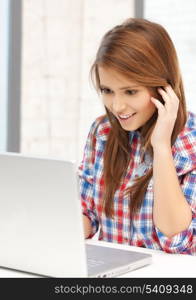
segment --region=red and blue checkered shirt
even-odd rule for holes
[[[139,131],[130,131],[129,134],[131,147],[133,156],[133,160],[128,167],[127,172],[118,190],[116,190],[113,201],[114,205],[114,217],[110,218],[106,217],[101,205],[103,197],[103,155],[107,139],[111,126],[107,116],[103,117],[98,117],[92,124],[89,132],[84,150],[83,160],[78,168],[79,183],[83,214],[87,216],[90,220],[92,225],[92,233],[90,239],[99,230],[99,240],[110,242],[126,244],[153,249],[162,250],[169,253],[176,253],[196,255],[196,115],[192,112],[188,112],[188,116],[187,121],[183,129],[179,134],[172,148],[173,158],[180,185],[184,195],[192,210],[192,221],[189,227],[185,230],[170,238],[166,236],[154,225],[152,213],[153,209],[153,177],[150,179],[141,208],[130,221],[129,208],[129,196],[124,195],[125,189],[133,184],[133,180],[138,176],[142,176],[152,165],[152,158],[146,153],[143,161],[141,161],[141,139]]]

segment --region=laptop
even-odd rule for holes
[[[103,246],[89,245],[85,242],[83,228],[82,215],[76,162],[28,156],[16,153],[0,153],[0,267],[4,267],[51,277],[115,277],[130,271],[144,266],[151,263],[152,256],[148,254],[132,251],[111,248]]]

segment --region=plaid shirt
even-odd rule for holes
[[[90,219],[93,230],[90,239],[100,228],[99,239],[109,242],[120,243],[160,250],[170,253],[176,253],[196,255],[196,116],[193,112],[188,112],[188,119],[183,129],[179,134],[172,148],[173,159],[181,188],[186,199],[189,204],[192,211],[192,221],[190,225],[187,229],[171,238],[166,237],[154,224],[152,215],[153,205],[153,177],[150,179],[141,208],[134,216],[130,223],[129,206],[129,196],[124,196],[124,190],[133,184],[133,179],[144,174],[152,165],[152,158],[146,152],[143,163],[141,160],[141,139],[139,131],[130,131],[129,134],[133,157],[133,161],[128,167],[127,172],[114,196],[114,218],[107,218],[102,208],[101,201],[103,194],[103,155],[107,139],[111,126],[106,115],[103,120],[101,116],[95,120],[91,126],[85,146],[83,159],[78,169],[79,182],[83,213]]]

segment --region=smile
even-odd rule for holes
[[[123,116],[122,118],[122,116],[118,116],[118,118],[122,121],[126,121],[132,118],[133,118],[136,113],[132,113],[134,114],[128,116],[127,114],[127,116]]]

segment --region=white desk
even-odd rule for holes
[[[153,256],[153,260],[152,264],[125,274],[119,277],[128,277],[132,278],[133,277],[137,278],[142,277],[146,278],[155,277],[155,278],[160,277],[175,277],[173,278],[182,277],[192,277],[196,278],[196,256],[176,254],[168,254],[161,251],[153,250],[137,247],[123,245],[111,243],[102,242],[94,240],[87,240],[87,244],[102,245],[122,249],[137,251],[145,253],[151,253]],[[12,270],[8,269],[0,268],[0,277],[25,277],[38,278],[42,276],[35,276],[37,275]]]

